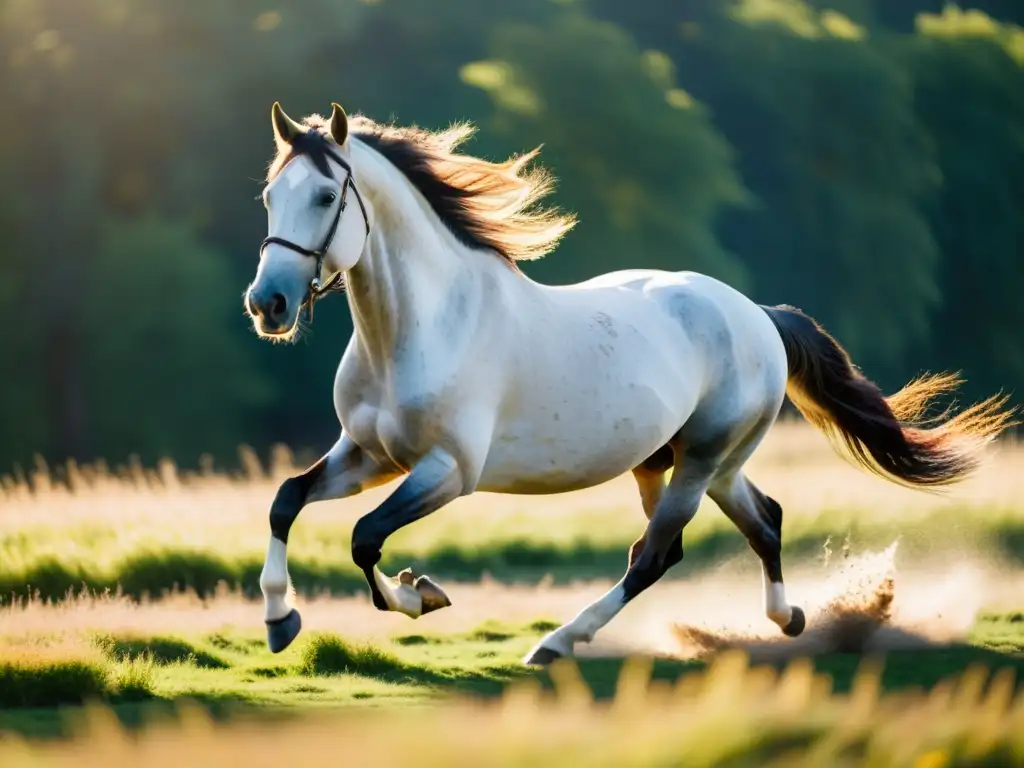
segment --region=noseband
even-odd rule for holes
[[[308,306],[308,322],[313,321],[313,304],[327,293],[343,289],[343,278],[340,272],[335,273],[326,283],[321,284],[320,277],[325,256],[335,236],[342,214],[347,207],[347,192],[351,189],[358,203],[365,223],[367,237],[370,232],[370,225],[365,205],[358,190],[354,185],[352,168],[348,162],[326,145],[322,150],[347,171],[347,175],[343,183],[340,198],[332,219],[330,227],[320,248],[313,250],[282,238],[270,236],[264,239],[260,248],[261,257],[266,246],[273,244],[279,245],[303,255],[316,258],[315,272],[303,301],[303,306]]]

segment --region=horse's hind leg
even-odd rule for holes
[[[638,486],[644,513],[648,521],[652,518],[658,505],[663,497],[666,486],[665,481],[665,474],[672,466],[674,459],[674,452],[670,445],[665,445],[643,463],[632,471]],[[628,563],[632,565],[641,551],[646,540],[646,533],[630,547]]]
[[[662,482],[660,473],[656,477],[637,475],[643,498],[647,487],[647,504],[660,495],[643,537],[633,545],[630,554],[630,564],[624,577],[603,596],[580,612],[573,620],[544,637],[525,659],[527,664],[544,665],[564,656],[570,656],[577,642],[590,642],[598,630],[606,625],[634,598],[657,581],[673,566],[683,559],[682,530],[696,513],[701,499],[714,472],[715,462],[697,452],[680,451],[672,477],[661,494],[654,481]]]
[[[801,608],[789,605],[786,600],[781,563],[781,544],[782,510],[779,504],[763,493],[738,470],[728,475],[717,477],[708,490],[708,494],[746,537],[751,547],[762,561],[766,614],[787,635],[793,637],[800,635],[805,627],[805,615]]]

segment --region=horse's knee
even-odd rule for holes
[[[364,571],[372,568],[381,560],[381,550],[383,543],[376,525],[369,514],[358,520],[353,530],[351,549],[353,562]]]
[[[748,530],[747,536],[750,546],[764,563],[768,566],[779,561],[781,554],[781,540],[782,508],[776,501],[766,496],[760,496],[757,501],[759,514]]]
[[[762,513],[779,537],[781,536],[783,511],[780,504],[770,497],[764,495],[760,504]]]
[[[271,507],[269,518],[270,528],[274,537],[286,544],[291,526],[301,510],[308,492],[308,484],[302,475],[284,480],[279,488]]]
[[[766,527],[762,527],[761,529],[753,533],[748,536],[748,542],[750,546],[760,559],[766,562],[779,559],[781,556],[781,539],[772,531]]]
[[[281,484],[271,506],[269,522],[273,536],[281,541],[286,543],[291,526],[306,502],[310,491],[320,478],[326,468],[326,458],[322,458],[301,474],[287,479]]]
[[[781,550],[781,540],[771,531],[764,529],[759,534],[748,537],[748,542],[751,548],[761,561],[769,582],[776,583],[782,583]]]
[[[682,531],[671,539],[667,547],[659,547],[652,543],[653,539],[649,538],[640,545],[639,551],[631,550],[631,564],[624,578],[623,585],[626,601],[630,600],[660,579],[668,569],[682,561],[683,557],[682,540]]]

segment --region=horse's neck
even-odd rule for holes
[[[365,253],[346,277],[347,290],[356,336],[376,367],[385,367],[403,358],[410,345],[422,340],[451,300],[454,286],[468,286],[474,283],[465,279],[477,264],[456,244],[420,210],[410,215],[392,215],[384,210],[378,217],[381,227],[373,232]],[[399,205],[401,201],[392,200],[383,204]]]

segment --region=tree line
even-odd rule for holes
[[[1015,390],[1024,379],[1024,302],[1018,301],[1024,255],[1024,7],[1013,0],[976,0],[970,9],[924,0],[524,0],[500,4],[449,0],[294,0],[287,4],[185,0],[20,0],[0,5],[0,92],[5,118],[0,135],[0,312],[5,376],[0,377],[0,468],[27,462],[37,453],[51,460],[169,456],[190,467],[205,453],[230,465],[241,442],[265,451],[275,442],[322,450],[338,433],[330,395],[334,371],[352,329],[343,299],[322,302],[311,336],[293,347],[260,343],[242,313],[242,293],[251,278],[267,222],[255,197],[272,150],[268,105],[280,99],[291,115],[327,111],[332,100],[375,118],[438,128],[468,118],[480,128],[466,151],[497,159],[544,144],[540,159],[559,178],[554,202],[579,214],[580,223],[552,255],[523,269],[537,280],[563,284],[609,270],[639,266],[698,270],[726,280],[761,303],[793,303],[818,318],[846,345],[865,372],[889,390],[924,370],[962,370],[967,398]]]

